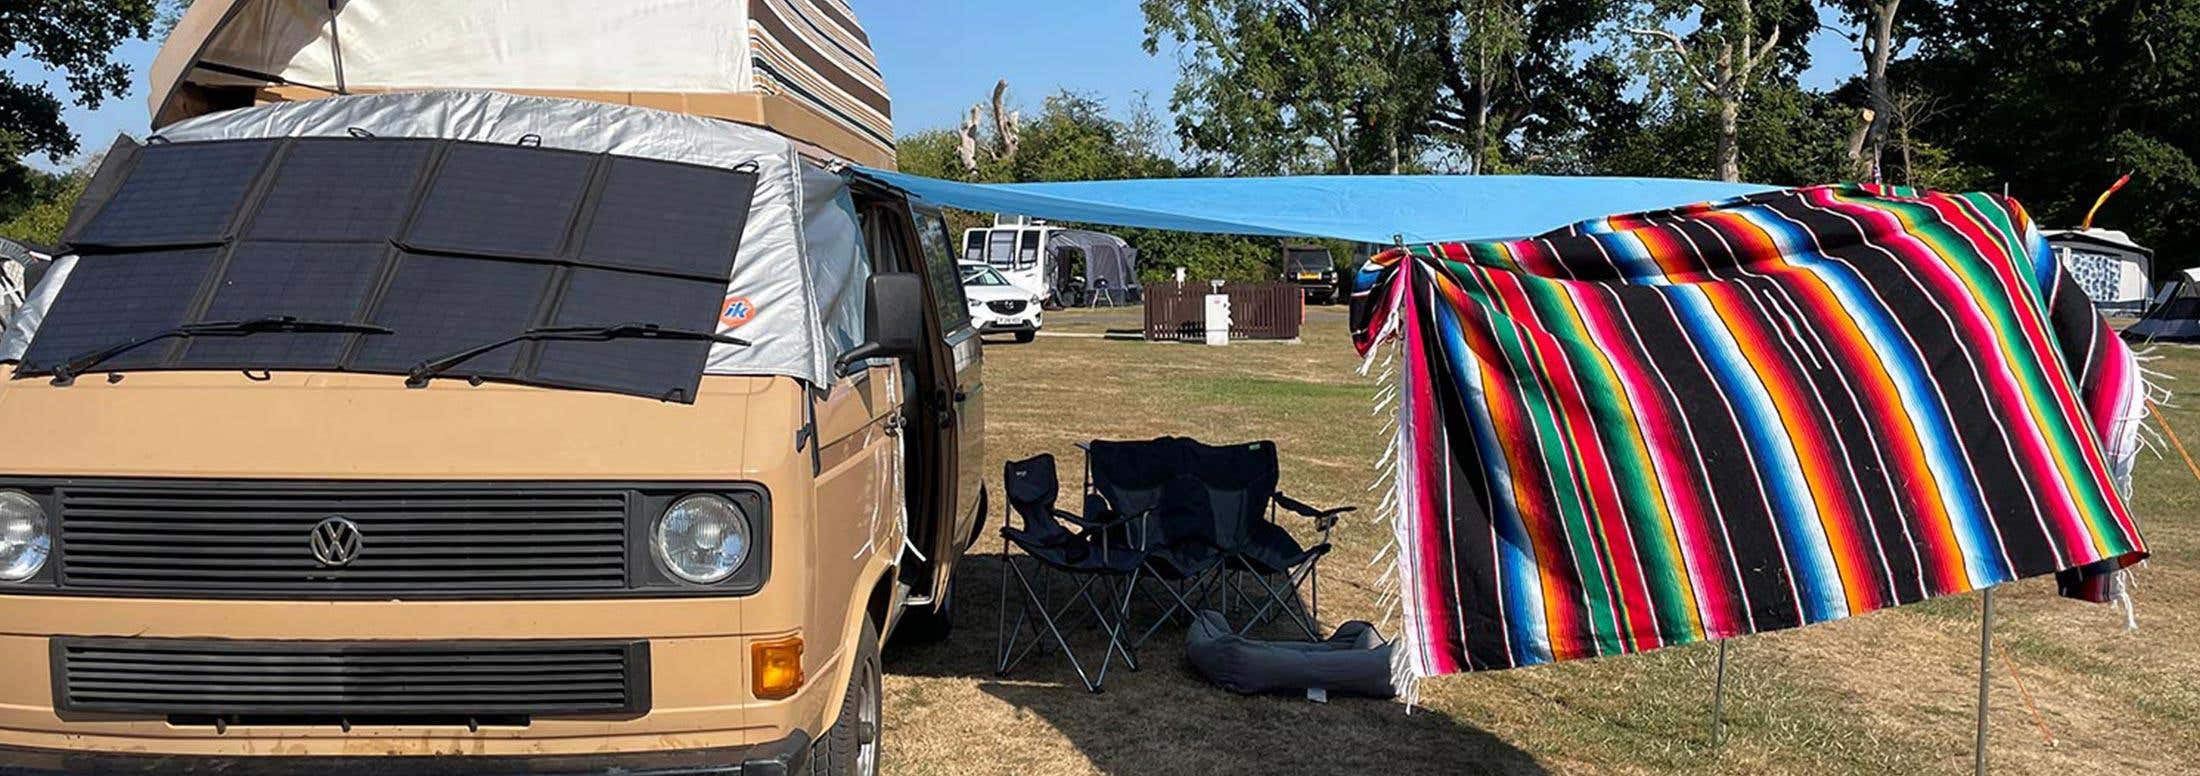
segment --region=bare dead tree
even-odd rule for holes
[[[1003,160],[1014,159],[1020,147],[1021,116],[1019,112],[1007,108],[1008,82],[1004,79],[998,82],[992,94],[991,103],[999,156]]]
[[[1916,124],[1929,121],[1945,112],[1945,108],[1937,97],[1923,92],[1911,91],[1893,95],[1890,100],[1894,112],[1889,123],[1901,162],[1903,184],[1913,186],[1932,186],[1934,181],[1921,181],[1915,166],[1915,145],[1912,135],[1912,129]]]
[[[1008,82],[1004,79],[996,83],[990,102],[993,147],[986,149],[982,137],[985,128],[988,105],[984,103],[973,105],[966,115],[959,133],[959,156],[966,172],[975,176],[981,161],[981,149],[990,150],[994,159],[1004,161],[1013,159],[1020,148],[1021,136],[1021,113],[1007,107]]]
[[[974,176],[978,171],[979,136],[982,117],[982,107],[974,105],[969,110],[962,124],[959,136],[958,152],[961,163],[966,174]]]

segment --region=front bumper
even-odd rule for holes
[[[294,774],[317,776],[439,776],[478,775],[577,776],[583,774],[619,774],[623,776],[782,776],[807,772],[812,743],[808,734],[798,731],[785,739],[752,746],[674,751],[584,755],[380,757],[358,756],[289,757],[283,756],[202,756],[63,751],[0,747],[0,773],[16,776],[194,776],[201,774],[228,776],[270,776]]]
[[[974,321],[982,334],[1036,332],[1042,328],[1042,313],[1035,305],[1027,311],[1012,315],[1004,315],[988,312],[981,313],[974,316]]]

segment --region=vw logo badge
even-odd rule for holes
[[[344,567],[356,560],[362,548],[363,536],[358,526],[350,520],[340,516],[331,516],[321,521],[313,527],[309,536],[309,545],[315,559],[324,567]]]

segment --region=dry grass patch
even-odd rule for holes
[[[1412,714],[1396,703],[1348,700],[1319,705],[1292,698],[1242,698],[1205,684],[1183,663],[1180,630],[1167,630],[1143,651],[1144,671],[1111,671],[1105,695],[1087,695],[1057,656],[1035,655],[1005,680],[991,674],[1001,549],[996,535],[962,568],[959,630],[946,644],[888,649],[887,773],[909,774],[1617,773],[1968,773],[1976,686],[1977,596],[1967,596],[1732,643],[1725,747],[1709,746],[1712,646],[1699,644],[1645,655],[1430,681]],[[1379,497],[1366,489],[1383,444],[1369,401],[1376,387],[1359,377],[1339,307],[1311,311],[1303,344],[1241,343],[1225,348],[1115,340],[1092,335],[1138,327],[1136,309],[1049,312],[1048,332],[1084,335],[988,345],[988,464],[1049,451],[1074,468],[1079,440],[1185,434],[1216,442],[1275,439],[1283,454],[1283,487],[1310,502],[1374,507]],[[2200,758],[2200,615],[2188,601],[2199,595],[2200,487],[2173,451],[2141,462],[2136,508],[2157,558],[2142,571],[2138,632],[2124,631],[2120,612],[2055,598],[2050,584],[2035,579],[1997,592],[1997,636],[2009,657],[1997,662],[1990,725],[1997,773],[2181,772]],[[1380,569],[1367,565],[1388,534],[1363,512],[1339,527],[1336,553],[1324,563],[1323,620],[1381,619],[1374,588]],[[2159,367],[2200,386],[2200,351],[2167,348]],[[2051,748],[2036,728],[2011,671],[2019,672],[2059,745]],[[2170,427],[2200,437],[2200,409],[2168,409]],[[1086,635],[1085,650],[1099,655],[1097,636]]]

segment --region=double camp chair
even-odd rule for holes
[[[1022,525],[1003,525],[1002,615],[999,623],[997,672],[1004,674],[1050,636],[1090,692],[1100,691],[1110,664],[1119,657],[1127,668],[1137,670],[1136,650],[1164,625],[1181,615],[1190,623],[1201,599],[1216,594],[1251,611],[1241,633],[1281,615],[1289,618],[1310,639],[1318,640],[1319,562],[1331,548],[1328,540],[1338,516],[1354,508],[1316,509],[1278,492],[1279,469],[1275,445],[1269,441],[1216,447],[1178,436],[1136,442],[1098,441],[1085,445],[1086,471],[1080,514],[1059,508],[1060,488],[1054,457],[1044,455],[1003,465],[1007,501]],[[1063,630],[1089,613],[1107,638],[1106,651],[1094,672],[1073,652]],[[1312,519],[1324,540],[1307,548],[1273,520],[1279,509]],[[1130,637],[1132,603],[1141,589],[1161,606],[1153,622],[1136,638]],[[1058,603],[1050,597],[1054,578],[1065,578],[1073,593]],[[1012,544],[1033,560],[1031,574],[1008,551]],[[1010,624],[1011,576],[1022,600]],[[1302,607],[1297,591],[1309,586],[1309,601]]]

